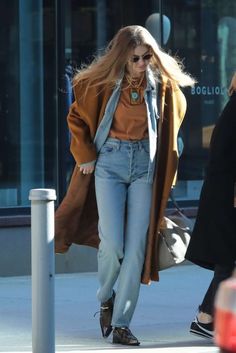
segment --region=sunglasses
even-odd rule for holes
[[[153,54],[148,53],[150,54],[146,54],[141,56],[136,55],[131,58],[131,60],[133,63],[137,63],[141,58],[143,61],[147,61],[151,59],[152,55]]]

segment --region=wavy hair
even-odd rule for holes
[[[73,84],[76,85],[80,82],[85,82],[86,89],[85,94],[90,86],[98,86],[103,85],[113,87],[118,79],[121,78],[126,66],[128,60],[137,46],[142,45],[147,46],[153,54],[149,65],[157,81],[161,77],[165,77],[169,79],[171,83],[182,87],[195,85],[195,81],[188,73],[184,71],[184,67],[180,61],[162,50],[154,38],[146,28],[138,25],[131,25],[120,29],[108,45],[103,54],[95,57],[91,64],[82,67],[77,72],[73,79]]]

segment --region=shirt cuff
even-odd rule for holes
[[[87,163],[83,163],[78,166],[80,169],[80,167],[95,166],[96,160],[94,160],[92,161]]]

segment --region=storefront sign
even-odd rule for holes
[[[215,86],[196,86],[191,88],[191,94],[194,95],[222,95],[226,94],[226,89],[225,87]]]

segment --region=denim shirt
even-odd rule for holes
[[[144,94],[144,98],[147,108],[148,127],[149,139],[150,163],[154,164],[153,163],[157,149],[157,121],[158,117],[157,102],[157,86],[154,79],[152,72],[148,69],[146,72],[147,85]],[[99,125],[94,139],[94,143],[96,147],[98,153],[105,142],[108,136],[111,126],[113,118],[119,99],[121,92],[121,88],[122,78],[117,81],[117,82],[112,94],[108,102],[105,110],[104,115]]]

